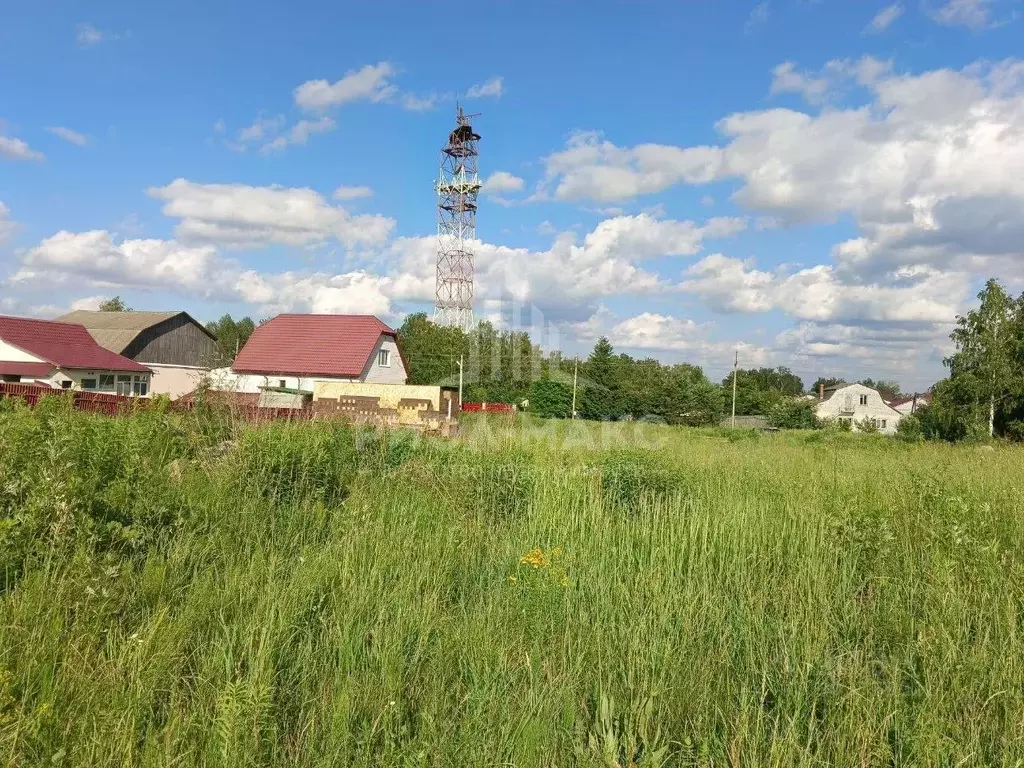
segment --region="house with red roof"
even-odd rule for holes
[[[315,382],[406,384],[408,379],[407,368],[398,346],[396,331],[372,315],[281,314],[258,326],[236,358],[230,370],[220,369],[211,373],[212,388],[247,393],[259,392],[268,388],[291,389],[311,391]]]
[[[33,383],[54,388],[104,392],[126,395],[147,396],[150,392],[152,371],[148,367],[101,347],[82,325],[27,318],[0,316],[0,380],[5,382]]]

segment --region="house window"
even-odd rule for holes
[[[284,389],[282,388],[286,388],[286,380],[284,379],[279,379],[278,382],[278,387]]]
[[[100,374],[99,379],[99,384],[98,389],[101,391],[115,391],[115,376],[112,374]]]
[[[378,365],[381,367],[390,367],[390,354],[389,350],[381,349],[378,354]]]
[[[0,377],[0,381],[7,383],[17,383],[21,381],[21,376],[17,374],[5,374]]]
[[[881,429],[885,429],[887,425],[887,420],[881,420],[880,423],[880,427]]]
[[[87,379],[81,379],[81,388],[84,390],[96,390],[97,379],[93,378]]]
[[[133,394],[137,396],[145,396],[148,392],[148,383],[144,376],[136,376],[133,385]]]
[[[61,382],[61,388],[66,390],[71,388],[72,384],[72,382],[67,380],[65,380]]]
[[[132,394],[132,375],[117,375],[116,380],[116,394],[124,396],[128,396]]]
[[[864,406],[868,404],[868,396],[865,394],[861,394],[859,399],[860,405]]]

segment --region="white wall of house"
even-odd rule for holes
[[[17,362],[35,362],[33,363],[46,362],[41,359],[12,345],[0,340],[0,361]]]
[[[850,421],[855,431],[865,418],[876,423],[881,433],[888,434],[895,434],[899,422],[903,415],[886,404],[878,391],[860,384],[852,384],[834,391],[830,397],[817,405],[817,416],[821,419],[838,419]]]
[[[208,373],[208,369],[199,367],[163,364],[158,364],[143,362],[146,367],[151,368],[154,374],[151,381],[151,394],[158,395],[166,395],[173,400],[196,389],[204,376]]]
[[[301,377],[282,375],[237,374],[227,368],[221,368],[210,371],[208,380],[210,388],[214,390],[253,394],[261,392],[264,387],[280,387],[312,391],[316,382],[337,382],[348,383],[358,380],[326,377]]]
[[[381,334],[373,353],[368,361],[360,381],[368,383],[399,384],[406,384],[408,377],[395,339],[389,335]]]
[[[105,370],[71,370],[58,368],[47,377],[38,379],[38,383],[46,384],[57,389],[81,390],[107,394],[132,394],[148,397],[151,393],[151,375],[147,373],[130,373]],[[82,382],[93,383],[88,388]],[[29,381],[26,377],[23,381]]]

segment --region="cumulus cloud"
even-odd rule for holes
[[[759,312],[779,310],[799,319],[822,321],[867,321],[897,323],[919,322],[938,323],[951,321],[966,297],[970,284],[969,274],[957,272],[945,272],[924,266],[902,268],[881,276],[872,282],[847,279],[832,265],[819,265],[794,272],[781,268],[771,271],[758,270],[753,264],[713,253],[688,268],[681,290],[700,296],[710,304],[724,310],[743,312]]]
[[[372,188],[365,186],[349,186],[341,185],[335,189],[331,197],[336,200],[349,200],[369,197],[374,194]]]
[[[147,194],[165,202],[161,212],[179,220],[175,232],[182,241],[215,243],[233,247],[248,247],[274,244],[295,245],[314,244],[333,239],[350,248],[383,244],[388,239],[395,225],[394,220],[380,215],[350,214],[344,208],[328,204],[318,192],[307,188],[289,188],[278,186],[259,187],[240,184],[201,184],[179,178],[166,186],[150,188]]]
[[[871,21],[865,31],[868,33],[879,33],[887,29],[903,14],[904,10],[901,4],[897,3],[881,9]]]
[[[0,246],[4,245],[13,235],[17,226],[10,216],[10,210],[4,202],[0,200]]]
[[[44,128],[46,131],[68,142],[81,147],[87,145],[89,140],[87,136],[65,127],[57,126]]]
[[[372,102],[380,102],[395,98],[398,89],[391,82],[391,78],[397,73],[389,62],[381,62],[375,65],[367,65],[357,70],[350,70],[340,79],[332,83],[325,79],[319,79],[307,81],[298,86],[293,93],[295,102],[300,108],[308,110],[324,110],[334,108],[350,102],[364,100]]]
[[[500,98],[503,94],[503,78],[499,76],[495,76],[484,82],[471,86],[466,93],[466,97],[470,99],[491,97]]]
[[[333,130],[336,126],[335,120],[328,116],[323,116],[315,120],[300,120],[285,133],[278,136],[261,147],[261,152],[265,153],[282,150],[290,145],[305,145],[311,135],[323,133]]]
[[[525,184],[523,179],[507,171],[497,171],[492,174],[483,182],[482,191],[486,194],[500,194],[520,191],[524,188]]]
[[[983,29],[991,25],[992,0],[948,0],[939,6],[930,8],[928,13],[935,22],[946,26],[961,26],[976,30]]]
[[[675,352],[685,352],[689,362],[704,365],[711,363],[721,364],[737,351],[742,355],[745,365],[754,366],[767,364],[771,357],[771,350],[765,347],[744,342],[716,340],[710,338],[711,324],[697,323],[691,319],[650,312],[646,312],[615,323],[608,329],[603,328],[609,323],[610,313],[600,311],[576,328],[585,332],[584,338],[592,338],[603,333],[615,347],[629,350]]]
[[[80,47],[91,47],[106,42],[115,41],[123,38],[121,33],[105,30],[101,30],[89,23],[83,23],[78,25],[76,38]]]
[[[24,255],[19,268],[10,279],[14,282],[61,283],[79,283],[85,279],[95,286],[158,288],[170,287],[206,295],[215,295],[226,266],[212,246],[189,247],[172,241],[145,239],[124,240],[116,244],[110,234],[102,229],[80,233],[62,231],[48,238]]]
[[[42,153],[32,150],[26,142],[20,139],[0,134],[0,156],[8,159],[25,161],[36,160],[42,160],[46,158]],[[0,123],[0,128],[2,128],[2,123]]]

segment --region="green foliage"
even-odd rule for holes
[[[529,403],[530,412],[543,417],[570,418],[572,414],[572,392],[571,385],[543,378],[533,381],[530,388]]]
[[[958,318],[957,326],[950,336],[958,350],[945,361],[950,373],[949,380],[936,387],[933,400],[938,436],[947,440],[958,440],[977,433],[983,429],[991,434],[1004,434],[1007,424],[1024,412],[1024,296],[1014,300],[997,281],[991,278],[978,296],[980,303],[979,307]]]
[[[769,415],[776,406],[784,400],[803,394],[803,384],[801,379],[784,366],[775,369],[765,368],[736,371],[736,415]],[[730,403],[730,411],[733,385],[733,374],[731,373],[723,379],[721,384],[726,402]]]
[[[835,377],[818,377],[807,392],[819,397],[822,387],[827,388],[845,383],[843,379]]]
[[[857,423],[857,430],[863,434],[876,434],[880,431],[878,425],[868,417],[865,417]]]
[[[717,429],[516,419],[483,436],[468,430],[456,441],[423,440],[401,432],[366,432],[324,422],[205,428],[195,418],[155,410],[119,420],[70,411],[64,399],[51,399],[35,410],[0,400],[0,751],[8,765],[177,766],[463,765],[700,766],[725,765],[1013,765],[1020,759],[1019,724],[1024,718],[1024,635],[1019,631],[1024,562],[1017,445],[988,450],[924,442],[904,445],[831,431],[770,433],[732,443]]]
[[[101,302],[99,305],[98,310],[102,312],[129,312],[133,310],[126,305],[126,304],[120,296],[116,296]]]
[[[819,427],[816,411],[818,401],[814,399],[798,398],[791,397],[780,400],[768,411],[769,422],[773,426],[780,429],[813,429]]]
[[[903,417],[897,426],[897,435],[902,441],[909,442],[917,442],[923,440],[925,435],[921,417],[916,414],[908,414]]]
[[[211,366],[216,367],[228,366],[233,362],[237,353],[243,348],[256,327],[254,321],[248,316],[235,321],[230,314],[225,314],[219,320],[208,322],[205,327],[217,338],[218,354],[217,359],[211,362]]]

